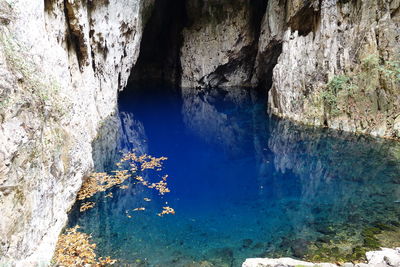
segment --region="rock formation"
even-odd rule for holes
[[[280,258],[276,259],[262,258],[253,258],[247,259],[242,265],[242,267],[287,267],[298,266],[321,267],[335,267],[339,266],[348,267],[379,267],[400,266],[400,248],[392,249],[383,248],[383,249],[379,251],[375,251],[367,252],[368,263],[360,263],[356,264],[350,263],[345,263],[341,265],[330,263],[315,263],[296,260],[289,258]]]
[[[282,44],[282,52],[273,71],[273,83],[269,93],[268,107],[271,113],[307,124],[326,126],[332,128],[381,136],[399,136],[400,93],[400,45],[399,41],[400,33],[400,1],[347,1],[325,0],[313,1],[269,1],[267,14],[263,22],[259,53],[267,53],[277,42]]]
[[[134,70],[132,81],[142,81],[141,77],[151,66],[145,63],[149,58],[161,68],[172,69],[152,71],[148,76],[185,87],[202,88],[239,86],[244,87],[259,87],[268,92],[268,110],[273,114],[303,123],[387,137],[400,137],[400,0],[197,0],[179,1],[176,8],[186,16],[173,21],[175,16],[162,16],[162,12],[152,13],[153,7],[165,8],[161,0],[155,6],[152,0],[49,0],[39,1],[17,0],[0,0],[0,214],[0,259],[6,262],[10,260],[49,261],[58,235],[66,220],[66,213],[73,203],[83,178],[93,167],[92,144],[101,125],[119,125],[104,123],[115,118],[118,91],[125,87],[142,47],[159,40],[151,35],[141,44],[145,22],[150,18],[153,26],[149,28],[152,33],[179,39],[166,43],[169,49],[160,49],[161,61],[151,55],[151,49],[142,49],[148,53],[143,58],[144,71]],[[174,25],[171,31],[156,31],[154,26]],[[168,25],[156,17],[169,19]]]
[[[261,20],[264,5],[265,1],[258,1],[242,0],[240,1],[216,0],[210,1],[188,1],[186,6],[188,19],[188,24],[183,31],[183,42],[181,50],[181,63],[182,71],[181,86],[190,88],[197,87],[209,87],[252,86],[251,82],[254,60],[257,52],[256,47],[258,36],[259,20]]]
[[[138,56],[143,25],[151,5],[151,1],[130,0],[118,1],[81,1],[77,0],[15,1],[2,1],[0,3],[0,195],[0,262],[8,263],[10,259],[40,262],[49,262],[59,233],[67,219],[66,212],[73,204],[84,175],[91,171],[93,165],[91,144],[101,123],[116,112],[117,94],[126,84],[132,67]]]
[[[182,71],[181,86],[205,88],[237,86],[259,87],[269,92],[268,107],[271,114],[307,124],[322,126],[348,131],[367,133],[377,136],[400,137],[400,40],[400,2],[396,0],[361,1],[317,0],[298,1],[292,0],[272,0],[263,2],[244,1],[188,1],[186,6],[188,21],[182,32],[183,40],[180,59]],[[260,9],[265,15],[260,16]]]

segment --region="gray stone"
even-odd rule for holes
[[[379,267],[396,266],[400,266],[400,248],[392,249],[387,248],[383,248],[379,251],[371,251],[366,253],[368,263],[357,263],[359,264],[346,263],[340,266],[347,267]],[[315,263],[300,261],[289,258],[279,258],[275,259],[269,258],[249,258],[241,265],[244,267],[278,267],[295,266],[299,265],[303,266],[326,267],[335,267],[339,265],[331,263]]]
[[[144,21],[142,15],[151,5],[152,1],[145,0],[95,1],[58,0],[36,1],[0,1],[0,159],[0,188],[7,188],[0,191],[0,265],[15,263],[19,266],[29,266],[35,263],[47,264],[51,259],[59,233],[67,220],[67,212],[74,202],[84,176],[92,171],[93,164],[91,143],[96,137],[101,122],[108,119],[116,110],[117,94],[126,84],[132,67],[137,59]]]
[[[367,133],[378,136],[398,136],[398,123],[392,123],[400,113],[400,104],[399,82],[393,77],[379,75],[378,71],[367,71],[361,62],[375,58],[391,61],[399,61],[400,47],[398,41],[400,34],[400,25],[399,14],[392,11],[400,6],[399,0],[392,3],[389,7],[384,0],[364,1],[358,6],[355,2],[326,0],[314,1],[285,1],[273,0],[268,3],[268,14],[263,22],[259,46],[259,59],[262,63],[262,55],[270,53],[279,42],[283,46],[277,64],[273,69],[272,86],[269,91],[268,106],[271,113],[302,123],[325,126],[346,131]],[[339,75],[353,76],[357,74],[364,75],[365,79],[359,79],[358,87],[353,87],[354,92],[330,93],[326,83]],[[315,21],[305,28],[299,27],[299,19],[305,19],[305,12]],[[330,105],[326,104],[324,97],[328,94],[334,102]],[[354,17],[363,17],[362,21]]]
[[[246,259],[246,260],[242,265],[242,267],[271,267],[278,266],[282,267],[297,266],[314,266],[314,263],[306,262],[304,261],[296,260],[289,258],[269,259],[271,258],[249,258],[251,259]]]
[[[57,238],[67,219],[67,212],[73,204],[83,178],[93,170],[92,141],[98,136],[100,124],[114,115],[117,103],[117,92],[125,87],[139,53],[143,27],[153,3],[149,0],[87,1],[65,0],[27,1],[26,0],[0,1],[0,215],[0,264],[16,261],[21,267],[36,262],[48,263],[52,256]],[[400,1],[371,0],[359,1],[312,0],[308,1],[270,0],[264,18],[252,1],[216,1],[187,1],[188,20],[192,21],[182,32],[181,62],[183,87],[208,87],[255,86],[272,78],[272,86],[269,91],[268,106],[271,113],[303,123],[326,126],[347,131],[361,132],[382,136],[400,136],[400,104],[399,83],[390,78],[375,72],[368,75],[368,81],[357,95],[360,100],[354,107],[345,96],[337,100],[337,107],[340,112],[336,115],[324,104],[323,97],[327,92],[326,82],[338,75],[350,75],[352,71],[364,71],[361,61],[373,54],[386,61],[398,61],[400,28],[399,11]],[[384,257],[384,263],[397,264],[397,258],[391,255]],[[221,125],[226,119],[220,115],[215,125]],[[261,23],[260,33],[256,32],[254,22]],[[233,132],[228,126],[225,131]]]
[[[255,43],[257,37],[252,22],[254,18],[253,11],[253,1],[203,1],[200,5],[198,1],[187,1],[188,20],[194,22],[183,30],[183,41],[180,58],[182,70],[181,86],[187,88],[202,87],[200,88],[215,87],[244,86],[250,86],[252,71],[252,58],[256,53]]]
[[[382,248],[382,250],[380,251],[371,251],[366,253],[366,255],[367,259],[370,264],[382,264],[392,266],[400,266],[400,254],[398,250],[394,249]]]

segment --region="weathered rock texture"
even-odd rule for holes
[[[247,259],[242,265],[242,267],[291,267],[298,266],[321,267],[335,267],[339,266],[348,267],[379,267],[400,266],[400,248],[392,249],[384,248],[379,251],[375,251],[367,252],[368,263],[361,263],[357,264],[349,263],[345,263],[341,265],[330,263],[315,263],[296,260],[289,258],[280,258],[276,259],[266,258],[251,258]]]
[[[203,88],[208,87],[252,86],[251,81],[254,61],[257,51],[256,47],[258,39],[259,22],[263,14],[264,8],[266,1],[240,0],[236,1],[222,0],[189,0],[186,5],[188,24],[183,31],[183,42],[181,50],[181,63],[182,71],[181,86],[191,88],[199,87]]]
[[[349,131],[366,133],[378,136],[400,137],[400,0],[379,0],[375,1],[309,0],[305,1],[289,0],[252,1],[192,0],[186,2],[187,23],[182,33],[183,37],[180,60],[182,70],[181,87],[223,87],[238,86],[261,87],[270,92],[268,106],[270,113],[304,123]]]
[[[158,12],[152,14],[153,0],[50,0],[40,1],[18,0],[0,0],[0,215],[0,258],[4,261],[12,259],[49,260],[58,234],[66,220],[66,212],[72,204],[83,177],[93,166],[91,143],[96,137],[100,124],[109,118],[115,121],[117,91],[125,87],[133,65],[138,57],[144,22],[151,17],[150,34],[145,45],[152,41],[151,49],[144,49],[143,69],[137,71],[140,80],[145,77],[178,83],[183,87],[200,87],[259,86],[270,92],[268,106],[271,113],[305,123],[384,136],[400,136],[400,44],[400,0],[191,0],[174,2],[174,6],[184,18],[163,15],[161,11],[168,12],[172,9],[166,2],[158,1]],[[158,33],[164,38],[176,38],[153,55],[150,50],[157,49]],[[158,27],[175,27],[172,29],[158,32]],[[155,71],[147,60],[159,65]],[[109,129],[110,136],[116,136],[116,132]]]
[[[25,260],[20,266],[26,266],[28,261],[47,262],[51,259],[57,237],[67,218],[66,213],[73,203],[83,177],[93,166],[91,142],[96,136],[100,123],[112,115],[116,109],[117,92],[125,86],[132,67],[138,55],[143,23],[151,7],[151,1],[131,0],[112,1],[58,0],[34,1],[22,0],[8,1],[0,0],[0,192],[0,265],[15,260]]]
[[[259,59],[275,49],[279,42],[283,47],[277,63],[273,70],[273,83],[269,93],[269,110],[273,114],[307,124],[319,125],[348,131],[361,132],[382,136],[399,136],[400,96],[399,62],[400,58],[400,11],[400,0],[346,1],[332,0],[286,1],[270,0],[268,4],[267,12],[263,22],[259,47]]]

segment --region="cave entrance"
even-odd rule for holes
[[[173,1],[161,0],[156,0],[153,9],[152,13],[144,29],[140,49],[140,53],[136,64],[129,79],[128,87],[159,86],[167,86],[175,89],[179,84],[181,70],[179,57],[182,40],[181,33],[185,23],[186,17],[185,0],[177,0]]]
[[[210,7],[202,5],[196,8],[196,16],[191,13],[193,1],[177,0],[173,1],[163,0],[155,0],[150,16],[144,28],[138,59],[131,73],[126,89],[120,93],[120,99],[124,98],[141,97],[142,92],[147,94],[151,91],[163,91],[164,95],[172,92],[180,94],[181,77],[185,76],[181,64],[181,50],[184,43],[183,33],[186,26],[190,31],[195,20],[207,18]],[[227,83],[217,83],[204,88],[212,90],[219,87],[228,89],[230,87],[245,87],[265,98],[272,84],[272,72],[283,47],[279,41],[273,42],[267,47],[260,51],[258,45],[261,32],[262,22],[267,8],[265,0],[254,0],[248,7],[248,14],[251,19],[249,22],[252,33],[247,35],[252,36],[253,41],[243,48],[241,52],[229,59],[228,63],[221,62],[220,66],[212,73],[205,73],[203,78],[197,81],[193,77],[192,83],[196,89],[196,81],[200,86],[202,79],[217,76],[222,79],[228,79]],[[233,15],[231,9],[221,10],[229,15]],[[204,58],[211,57],[206,52]]]

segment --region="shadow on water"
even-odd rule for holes
[[[169,158],[164,169],[170,175],[169,186],[172,192],[163,196],[140,186],[131,186],[125,190],[112,189],[113,198],[104,198],[105,193],[98,194],[96,207],[81,214],[76,207],[70,217],[69,225],[79,224],[84,231],[92,234],[100,256],[107,255],[138,266],[240,266],[246,257],[267,257],[288,256],[319,261],[335,260],[344,261],[362,259],[364,251],[381,246],[399,246],[400,234],[400,144],[391,141],[296,125],[288,121],[268,117],[265,113],[265,98],[254,92],[238,88],[226,90],[201,91],[185,89],[178,95],[166,89],[144,88],[121,93],[119,117],[112,118],[94,146],[94,151],[100,170],[118,160],[118,151],[136,148],[138,153],[148,153],[156,157],[165,156]],[[166,203],[176,209],[176,214],[160,217],[156,215]],[[132,212],[132,208],[147,207],[144,212]],[[144,202],[143,198],[150,198],[151,202]],[[129,219],[126,211],[133,215]]]

